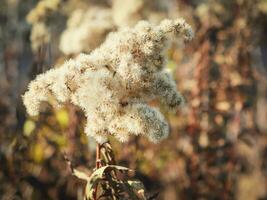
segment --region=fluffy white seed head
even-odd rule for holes
[[[148,20],[148,21],[157,23],[168,16],[168,14],[173,7],[175,7],[175,1],[171,0],[163,0],[165,1],[159,0],[114,0],[112,1],[112,5],[113,19],[115,24],[119,27],[129,26],[131,27],[135,25],[139,20],[143,19]]]
[[[65,54],[76,54],[82,52],[89,52],[94,49],[101,44],[104,40],[107,34],[113,29],[113,25],[111,13],[110,9],[99,7],[90,7],[86,10],[80,9],[75,10],[72,14],[68,20],[66,30],[61,34],[59,49]]]
[[[29,84],[29,88],[23,97],[24,103],[30,115],[36,115],[39,113],[41,102],[47,101],[50,95],[54,97],[59,103],[70,102],[80,107],[84,112],[87,118],[87,124],[85,130],[87,134],[93,137],[100,143],[106,140],[108,135],[112,135],[122,142],[127,141],[130,135],[144,135],[151,141],[156,143],[167,137],[169,133],[169,127],[162,114],[157,110],[147,105],[147,102],[153,99],[159,99],[168,109],[175,109],[182,103],[182,97],[176,89],[176,85],[174,80],[164,67],[164,52],[168,46],[169,42],[175,38],[191,39],[193,37],[191,27],[182,20],[164,20],[159,26],[155,26],[145,21],[139,22],[135,27],[122,29],[117,32],[111,33],[103,44],[88,55],[82,54],[72,60],[70,60],[58,68],[52,69],[45,73],[40,75]]]
[[[47,26],[43,22],[39,22],[34,24],[33,24],[31,32],[30,41],[31,39],[31,46],[33,51],[36,52],[45,45],[47,45],[50,41],[51,35],[49,30]]]

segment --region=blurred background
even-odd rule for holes
[[[261,0],[47,0],[0,0],[0,196],[0,200],[27,199],[82,199],[85,183],[72,176],[63,155],[67,155],[75,167],[91,171],[95,164],[95,141],[84,134],[84,115],[79,109],[71,105],[66,105],[58,110],[45,103],[43,113],[38,118],[31,118],[26,114],[21,97],[27,88],[27,84],[37,75],[59,65],[67,59],[72,58],[82,52],[89,53],[103,42],[108,33],[125,26],[132,26],[138,21],[143,19],[156,23],[165,18],[183,17],[194,28],[195,36],[193,41],[185,45],[180,42],[174,43],[168,53],[167,67],[172,71],[177,83],[177,88],[185,97],[186,103],[175,115],[163,111],[171,126],[171,134],[168,139],[156,145],[149,142],[144,138],[134,137],[127,143],[123,144],[111,139],[111,143],[118,164],[137,170],[136,176],[140,179],[151,194],[159,192],[158,200],[167,200],[207,199],[216,200],[267,200],[267,36],[267,0]]]

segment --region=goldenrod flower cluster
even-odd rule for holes
[[[173,39],[180,37],[187,41],[192,39],[193,33],[190,26],[182,19],[175,20],[164,20],[157,26],[153,25],[146,21],[140,21],[137,25],[132,28],[123,28],[116,32],[110,33],[103,44],[89,54],[81,54],[74,59],[68,61],[58,68],[51,69],[45,73],[38,75],[36,79],[29,84],[29,88],[23,97],[24,103],[30,115],[39,115],[41,102],[48,101],[49,97],[53,96],[59,103],[70,102],[80,107],[84,112],[87,118],[87,123],[85,131],[88,135],[94,137],[97,142],[101,143],[107,140],[107,136],[110,134],[122,142],[127,141],[130,135],[144,135],[151,141],[156,143],[167,137],[169,133],[169,127],[162,114],[155,108],[150,107],[147,103],[151,100],[158,99],[169,109],[176,109],[182,102],[183,98],[177,90],[175,82],[164,66],[165,56],[165,51]]]

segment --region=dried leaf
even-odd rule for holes
[[[117,171],[127,172],[132,170],[130,169],[125,167],[114,165],[108,165],[106,166],[105,166],[95,170],[92,175],[91,175],[87,181],[86,189],[86,193],[85,195],[87,199],[93,199],[94,190],[100,181],[102,181],[105,177],[105,173],[110,173],[112,171],[119,170]]]

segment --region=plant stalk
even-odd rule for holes
[[[96,162],[95,160],[96,164],[96,170],[100,168],[101,167],[101,163],[100,154],[101,145],[97,143],[96,150]],[[94,200],[97,200],[97,189],[98,185],[97,184],[95,188],[94,191],[95,189],[94,194]]]

